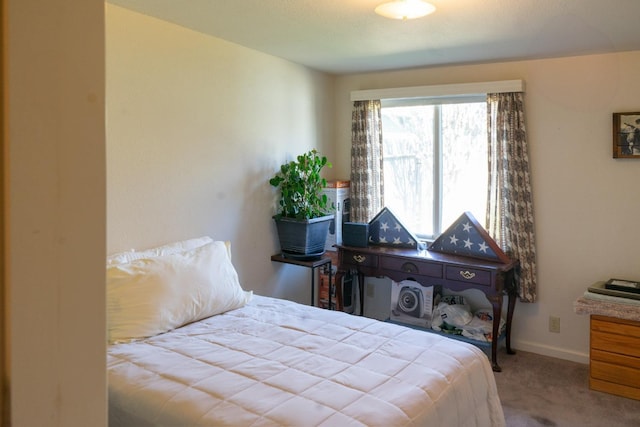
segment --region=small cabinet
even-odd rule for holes
[[[597,315],[592,315],[590,333],[590,388],[596,390],[638,400],[640,400],[640,322]]]

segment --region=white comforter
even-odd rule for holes
[[[485,354],[474,346],[436,335],[370,319],[301,305],[284,300],[255,296],[247,306],[145,340],[110,346],[108,353],[110,426],[257,426],[272,425],[295,426],[504,426],[505,422],[490,364]]]

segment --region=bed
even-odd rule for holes
[[[443,426],[505,426],[505,421],[489,359],[481,350],[469,344],[394,324],[254,294],[242,289],[232,265],[228,243],[198,238],[145,251],[116,254],[107,259],[107,285],[109,344],[107,357],[109,392],[109,426]]]

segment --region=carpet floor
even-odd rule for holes
[[[589,389],[589,369],[588,365],[520,351],[513,355],[507,355],[504,348],[499,351],[498,360],[503,372],[494,373],[507,424],[508,427],[537,427],[542,426],[565,427],[640,427],[640,401],[629,399],[595,391]]]

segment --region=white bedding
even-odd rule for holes
[[[272,425],[295,426],[425,426],[443,427],[466,426],[504,426],[505,422],[491,367],[486,355],[474,346],[437,335],[357,316],[305,306],[287,301],[255,295],[246,306],[147,339],[109,346],[108,355],[109,391],[109,426],[255,426]]]

